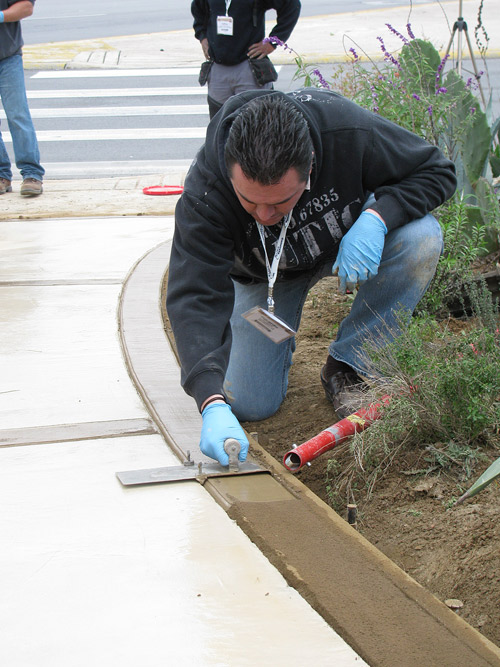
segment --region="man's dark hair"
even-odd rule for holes
[[[246,177],[263,185],[277,184],[290,168],[294,168],[303,182],[307,181],[310,171],[312,161],[313,145],[307,123],[304,117],[294,105],[279,95],[268,95],[254,99],[244,106],[232,124],[225,147],[225,158],[227,169],[231,172],[233,165],[238,164]]]

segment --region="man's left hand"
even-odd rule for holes
[[[257,42],[259,43],[252,44],[249,48],[247,54],[249,58],[254,58],[261,59],[268,55],[274,51],[274,47],[268,42]]]
[[[340,293],[354,290],[357,284],[361,284],[377,275],[384,246],[384,238],[387,232],[387,228],[381,217],[373,211],[366,209],[358,218],[341,241],[336,261],[332,269],[334,274],[338,271]]]

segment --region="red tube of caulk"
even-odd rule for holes
[[[377,402],[372,403],[365,408],[362,408],[324,430],[316,436],[297,447],[293,448],[284,455],[283,464],[289,471],[295,473],[308,463],[335,447],[347,438],[365,429],[381,416],[381,405],[389,403],[390,395],[385,395]]]

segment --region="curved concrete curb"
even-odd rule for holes
[[[381,665],[478,667],[500,665],[500,649],[461,619],[382,554],[256,444],[252,442],[252,454],[267,466],[272,475],[225,478],[207,480],[205,487],[285,577],[342,637],[371,665]],[[136,264],[125,283],[120,302],[120,331],[124,352],[131,376],[166,441],[182,459],[188,450],[196,451],[201,421],[194,403],[181,389],[176,359],[165,332],[162,315],[163,285],[171,245],[165,243],[152,250]]]

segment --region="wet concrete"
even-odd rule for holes
[[[175,357],[164,356],[166,341],[160,314],[161,275],[169,261],[163,251],[174,230],[172,218],[133,217],[108,219],[77,219],[0,222],[4,251],[0,259],[0,526],[1,541],[0,664],[21,667],[109,665],[274,665],[333,664],[348,667],[365,663],[286,580],[202,486],[196,482],[125,489],[114,475],[117,471],[180,464],[156,416],[147,406],[158,399],[163,410],[173,410],[181,422],[179,443],[196,450],[200,417],[192,400],[182,397]],[[157,393],[141,390],[140,377],[129,363],[135,340],[149,375],[157,380]],[[290,640],[289,624],[301,625],[304,641],[300,647]],[[131,302],[125,296],[137,277],[140,293]],[[148,304],[156,304],[156,319],[145,318]],[[156,258],[154,272],[141,256]]]

